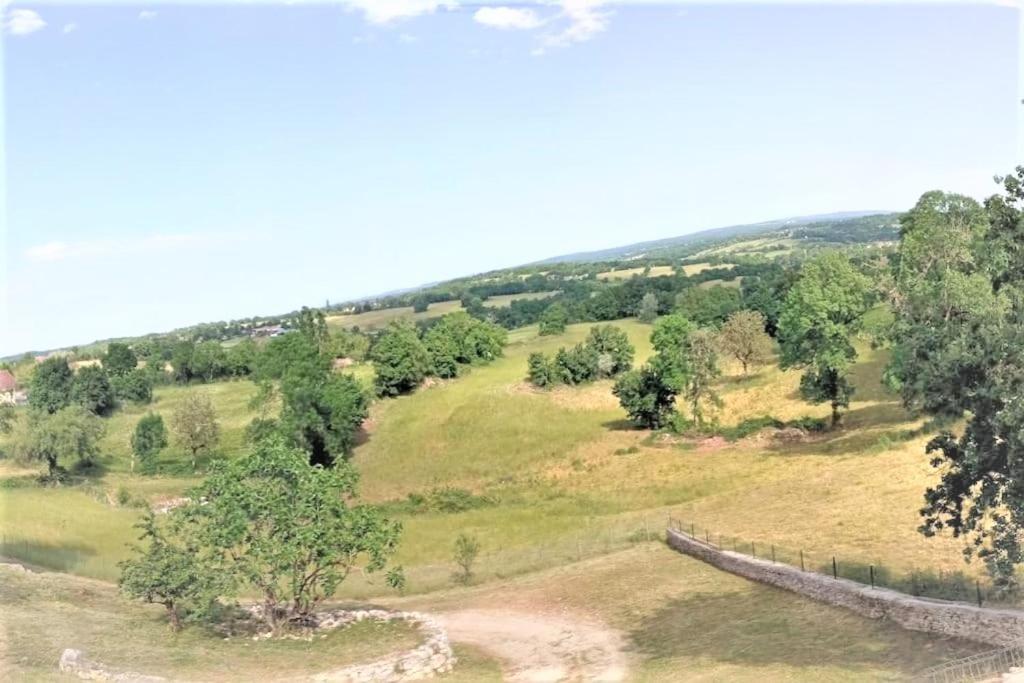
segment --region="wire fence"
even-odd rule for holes
[[[805,571],[851,580],[868,586],[892,589],[913,596],[971,603],[981,606],[998,603],[1009,606],[1020,606],[997,598],[991,584],[958,571],[924,569],[898,570],[879,562],[869,562],[832,553],[802,548],[794,548],[751,538],[724,534],[693,522],[669,516],[669,527],[721,550],[739,553],[775,563],[790,565]]]
[[[917,676],[917,680],[929,683],[958,683],[998,679],[999,675],[1024,666],[1024,644],[973,655],[941,664],[927,669]]]

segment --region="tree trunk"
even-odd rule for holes
[[[741,361],[742,365],[742,373],[745,378],[748,374],[748,363],[745,359]]]
[[[165,602],[164,605],[167,610],[171,629],[176,632],[181,630],[182,626],[180,617],[173,602]]]
[[[839,411],[839,405],[836,401],[831,404],[832,409],[831,420],[831,425],[833,429],[839,426],[841,421],[841,415]]]

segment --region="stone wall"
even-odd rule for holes
[[[352,665],[308,676],[305,680],[321,683],[358,683],[379,682],[394,683],[432,678],[450,671],[456,661],[445,630],[437,621],[425,614],[410,612],[394,612],[383,610],[337,610],[316,614],[315,630],[329,630],[344,627],[356,622],[371,619],[385,621],[401,620],[416,625],[425,639],[418,647],[386,656],[368,663]],[[65,649],[59,663],[59,671],[87,680],[132,683],[158,683],[168,679],[131,672],[119,672],[86,658],[80,650]],[[303,680],[297,677],[288,680]]]
[[[1016,645],[1024,641],[1024,611],[987,608],[956,602],[916,597],[888,589],[875,588],[849,580],[803,571],[798,568],[719,549],[670,528],[667,532],[667,543],[673,549],[701,560],[721,569],[753,580],[789,590],[821,602],[846,608],[866,617],[890,620],[907,629],[955,637],[996,646]]]

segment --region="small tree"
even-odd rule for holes
[[[540,387],[547,387],[556,381],[553,367],[551,362],[543,353],[537,352],[529,354],[528,361],[528,373],[529,381],[534,385]]]
[[[137,404],[147,404],[152,401],[153,387],[152,371],[146,369],[138,368],[121,375],[113,376],[111,380],[111,385],[117,398]]]
[[[211,451],[216,447],[219,440],[220,430],[212,403],[206,395],[196,392],[190,392],[181,405],[171,416],[171,428],[179,445],[190,453],[192,469],[196,471],[198,454]]]
[[[602,325],[591,328],[585,344],[593,349],[598,355],[600,361],[604,360],[603,367],[599,367],[599,374],[609,377],[616,375],[631,368],[635,350],[629,340],[628,336],[622,329],[612,325]]]
[[[142,472],[147,474],[152,471],[155,458],[168,444],[167,434],[163,419],[159,414],[149,413],[140,419],[132,435],[130,442],[132,452],[131,471],[134,472],[136,458],[140,463]]]
[[[472,569],[480,550],[480,545],[476,537],[464,533],[460,533],[455,542],[453,552],[453,559],[458,567],[457,572],[452,576],[456,581],[463,584],[468,584],[472,577]]]
[[[692,418],[698,427],[704,426],[705,411],[709,408],[713,410],[722,407],[721,399],[713,387],[713,382],[721,375],[714,346],[713,334],[709,330],[701,329],[689,336],[687,355],[687,376],[684,388],[684,396],[689,406]]]
[[[555,303],[548,306],[541,315],[539,321],[539,334],[543,336],[559,334],[565,331],[568,321],[568,315],[564,306],[560,303]]]
[[[642,297],[637,314],[637,318],[639,322],[649,324],[654,322],[658,315],[659,304],[657,295],[652,292],[648,292]]]
[[[316,606],[333,595],[347,576],[361,565],[365,572],[383,571],[397,546],[401,525],[388,519],[375,507],[350,504],[356,493],[357,472],[344,460],[329,468],[309,464],[309,454],[288,446],[282,437],[273,435],[256,443],[251,454],[235,460],[215,462],[210,477],[189,494],[191,502],[171,512],[177,531],[202,567],[231,580],[227,589],[239,590],[243,586],[256,591],[262,602],[262,618],[276,634],[291,623],[304,621]],[[398,588],[403,582],[399,567],[388,572],[388,584]]]
[[[185,621],[203,617],[211,612],[219,595],[227,590],[226,575],[214,572],[200,562],[198,548],[182,543],[180,539],[170,540],[157,523],[154,515],[151,511],[135,526],[143,531],[139,540],[147,543],[146,548],[135,546],[137,556],[118,564],[121,571],[119,586],[124,596],[152,604],[159,604],[165,607],[172,630],[179,631]]]
[[[724,352],[741,363],[744,377],[748,374],[748,366],[759,365],[769,362],[772,357],[772,341],[765,331],[765,317],[761,312],[745,310],[736,312],[724,323],[719,334],[719,344]]]

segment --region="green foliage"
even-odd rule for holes
[[[713,386],[714,381],[722,374],[718,366],[714,335],[708,330],[696,330],[689,338],[686,358],[688,371],[682,394],[689,405],[691,417],[699,428],[703,426],[708,412],[722,407],[722,401]]]
[[[251,339],[244,339],[227,349],[224,361],[224,371],[229,375],[235,377],[243,377],[251,375],[256,369],[258,361],[259,349],[255,341]]]
[[[30,407],[52,414],[71,403],[71,393],[74,377],[65,357],[57,356],[48,358],[37,365],[32,376],[28,399]]]
[[[105,370],[98,366],[86,366],[79,369],[72,382],[70,400],[75,403],[98,415],[105,415],[112,411],[116,403],[114,391]]]
[[[371,349],[370,355],[375,367],[375,386],[378,394],[382,396],[394,396],[410,392],[418,386],[429,373],[431,369],[431,358],[430,353],[421,340],[414,325],[406,321],[393,321],[377,340]]]
[[[716,326],[722,323],[733,313],[742,308],[742,299],[740,291],[736,288],[717,285],[709,288],[691,287],[685,289],[677,295],[675,305],[678,313],[700,326]]]
[[[224,347],[218,341],[206,341],[195,345],[190,362],[190,376],[198,378],[206,382],[210,382],[227,373],[228,361]]]
[[[341,329],[332,335],[331,342],[332,356],[336,358],[350,358],[356,361],[362,361],[366,359],[369,349],[370,343],[367,336],[358,332],[345,329]]]
[[[401,525],[385,518],[375,507],[348,504],[356,494],[357,472],[342,460],[330,468],[309,465],[309,454],[291,447],[281,437],[261,440],[249,455],[231,462],[216,462],[209,477],[190,494],[191,503],[170,512],[177,537],[194,550],[190,553],[203,571],[223,578],[220,597],[229,597],[248,586],[261,597],[263,618],[274,633],[305,617],[321,602],[332,596],[347,576],[361,565],[368,574],[384,569],[397,546]],[[393,585],[401,584],[401,570],[391,570],[388,580]]]
[[[464,585],[469,583],[472,578],[472,569],[480,550],[480,544],[476,537],[465,533],[460,533],[456,539],[453,549],[453,559],[458,568],[457,572],[453,576],[454,580]]]
[[[560,303],[555,303],[548,306],[542,314],[539,320],[539,334],[543,336],[559,334],[565,331],[566,326],[568,323],[568,314],[565,307]]]
[[[431,302],[429,296],[424,295],[420,295],[413,298],[412,303],[413,313],[422,313],[427,311]]]
[[[652,346],[656,352],[668,356],[673,356],[681,354],[685,348],[689,337],[698,327],[681,313],[674,313],[660,318],[655,322],[651,337]]]
[[[200,453],[208,453],[214,450],[219,442],[220,430],[212,403],[206,395],[196,392],[191,392],[171,416],[171,429],[180,447],[190,452],[193,472],[197,467],[197,458]]]
[[[337,459],[349,457],[355,444],[356,433],[368,414],[368,399],[358,382],[351,374],[332,374],[331,367],[332,344],[323,340],[315,317],[310,313],[310,322],[298,332],[273,339],[260,357],[255,378],[261,387],[260,397],[264,403],[276,392],[280,395],[282,405],[279,419],[274,425],[260,418],[250,437],[260,438],[272,429],[279,429],[293,445],[310,453],[311,463],[329,466]]]
[[[635,350],[629,340],[628,336],[622,329],[612,325],[602,325],[591,328],[585,344],[597,352],[599,376],[611,377],[627,371],[631,368]]]
[[[594,380],[599,374],[599,355],[595,348],[584,343],[580,343],[569,349],[561,348],[556,352],[553,362],[556,378],[563,384],[574,385],[586,383]]]
[[[131,437],[130,444],[133,457],[130,470],[134,471],[136,458],[139,462],[141,473],[150,474],[154,470],[156,456],[168,445],[168,437],[162,416],[155,413],[148,413],[139,420]]]
[[[412,514],[419,514],[429,512],[452,514],[494,506],[495,502],[492,498],[482,495],[477,495],[465,489],[450,486],[434,487],[427,494],[410,493],[400,506],[403,511]]]
[[[1020,248],[1024,223],[1024,167],[1017,167],[1015,174],[1002,179],[1004,193],[987,199],[983,209],[970,198],[938,192],[928,192],[902,220],[901,241],[895,276],[893,339],[894,349],[887,378],[900,389],[904,404],[947,419],[967,414],[967,423],[959,437],[946,430],[926,445],[934,466],[941,468],[940,483],[926,490],[921,531],[928,536],[947,528],[966,539],[965,556],[982,558],[999,592],[1012,593],[1019,589],[1016,569],[1024,560],[1024,490],[1020,485],[1024,448],[1024,408],[1020,400],[1024,384],[1024,365],[1020,361],[1020,350],[1024,344],[1024,254]]]
[[[146,547],[135,546],[136,556],[119,564],[120,569],[119,588],[126,597],[165,607],[171,628],[177,632],[186,621],[197,620],[210,615],[213,611],[218,597],[228,589],[227,577],[213,571],[198,560],[199,548],[180,538],[170,538],[158,525],[151,511],[135,526],[143,532],[138,540],[146,542]]]
[[[116,398],[133,403],[143,405],[152,402],[153,382],[151,374],[145,369],[137,368],[123,374],[112,376],[110,382]]]
[[[57,478],[62,469],[60,462],[71,460],[86,466],[91,465],[99,454],[99,442],[105,431],[103,420],[79,405],[72,405],[60,409],[52,414],[41,411],[32,411],[23,432],[16,437],[14,453],[23,459],[46,462],[50,479]]]
[[[618,378],[612,391],[631,420],[649,429],[658,429],[666,425],[668,421],[675,413],[675,398],[679,387],[672,381],[670,369],[662,356],[656,356],[639,369],[625,373]]]
[[[772,358],[773,342],[765,331],[765,316],[757,311],[746,310],[733,313],[721,328],[718,339],[723,352],[741,363],[743,374],[747,375],[749,366],[767,364]]]
[[[781,345],[781,365],[784,369],[794,367],[805,368],[805,373],[800,384],[801,396],[811,403],[831,403],[833,425],[840,421],[840,408],[847,407],[854,388],[846,377],[857,355],[851,340],[859,328],[861,319],[871,303],[871,283],[855,269],[846,257],[836,252],[828,252],[804,265],[799,279],[789,292],[779,322],[779,333]]]
[[[126,344],[118,342],[111,342],[108,346],[107,351],[103,359],[103,367],[109,374],[112,378],[125,375],[135,370],[138,363],[138,359],[134,351]]]
[[[531,383],[538,387],[546,387],[558,382],[557,377],[553,362],[540,352],[532,352],[528,358],[528,378]]]

